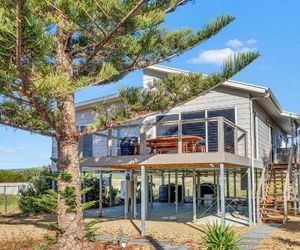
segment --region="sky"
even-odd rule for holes
[[[235,80],[270,87],[278,99],[284,110],[300,114],[299,96],[300,92],[300,86],[299,82],[300,76],[300,21],[299,17],[300,9],[300,0],[294,0],[284,1],[276,0],[195,0],[167,16],[165,25],[166,29],[171,30],[182,28],[191,28],[195,31],[200,28],[208,21],[220,15],[226,14],[234,16],[236,20],[225,28],[218,34],[204,43],[168,62],[162,64],[164,65],[207,74],[221,70],[222,61],[233,53],[247,51],[260,51],[261,57],[233,78]],[[40,136],[6,127],[0,126],[0,169],[36,167],[50,163],[51,149],[51,138]],[[142,72],[136,71],[128,75],[117,83],[100,87],[93,87],[76,93],[76,102],[79,102],[117,92],[120,86],[140,86],[142,82]]]

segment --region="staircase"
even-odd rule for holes
[[[289,163],[270,163],[266,171],[266,176],[264,188],[264,194],[260,200],[260,216],[261,222],[270,223],[284,223],[286,218],[287,218],[287,214],[294,212],[293,208],[294,200],[292,194],[293,194],[294,176],[294,168],[295,164],[293,162],[290,169],[289,167]],[[288,177],[288,172],[290,174]]]

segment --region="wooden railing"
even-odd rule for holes
[[[294,143],[293,141],[290,150],[288,165],[286,176],[284,184],[283,196],[284,214],[283,223],[284,225],[287,221],[288,217],[288,200],[290,200],[290,185],[291,181],[293,181],[292,177],[293,169],[293,165],[295,162],[295,157],[296,147]]]
[[[265,183],[269,181],[271,178],[269,171],[270,164],[273,162],[271,162],[272,156],[271,158],[272,150],[271,148],[269,152],[269,157],[265,159],[264,167],[262,170],[261,177],[260,177],[256,193],[256,197],[257,213],[257,222],[260,223],[261,223],[260,207],[261,203],[261,199],[266,197],[265,190]]]

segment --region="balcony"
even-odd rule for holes
[[[192,119],[169,121],[145,121],[138,124],[128,124],[111,129],[103,133],[95,135],[101,145],[102,150],[98,152],[93,152],[92,157],[85,157],[84,166],[99,166],[118,168],[129,168],[138,167],[143,164],[154,167],[156,166],[183,167],[188,165],[193,166],[210,166],[215,163],[224,163],[233,166],[249,166],[247,132],[235,124],[223,117]],[[79,147],[81,152],[83,147]]]

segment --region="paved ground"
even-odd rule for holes
[[[148,216],[147,220],[156,221],[167,221],[188,222],[192,221],[192,204],[188,203],[180,204],[178,208],[178,212],[176,216],[175,208],[175,204],[171,204],[155,202],[152,209],[149,204]],[[196,224],[207,224],[207,222],[211,222],[215,221],[219,222],[221,221],[220,216],[216,215],[216,211],[210,211],[213,213],[209,213],[203,214],[208,209],[202,205],[201,208],[197,208],[197,216],[199,219],[197,219]],[[234,226],[243,226],[248,225],[248,219],[244,216],[238,213],[226,213],[227,224]],[[124,206],[117,206],[113,207],[107,207],[103,209],[103,218],[124,218]],[[92,209],[85,211],[85,217],[99,217],[99,211],[96,209]],[[138,204],[137,209],[138,213],[136,218],[139,219],[140,209],[140,204]],[[201,216],[202,218],[199,218]]]
[[[242,250],[248,250],[255,249],[268,237],[277,229],[278,229],[278,225],[261,224],[263,225],[258,225],[252,229],[243,234],[243,235],[239,244],[241,249]]]

